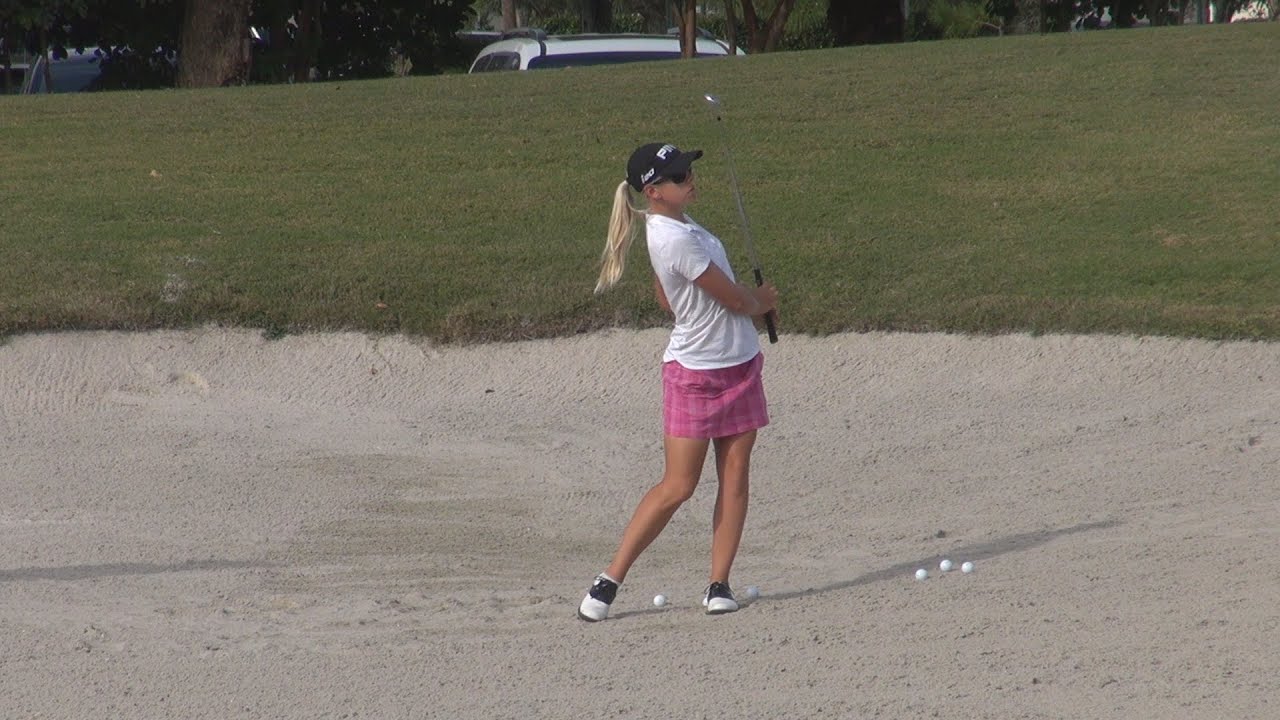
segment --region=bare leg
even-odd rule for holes
[[[624,532],[620,546],[606,571],[609,576],[620,582],[624,579],[632,564],[665,527],[675,512],[693,493],[699,481],[709,444],[708,440],[665,436],[664,440],[665,456],[665,468],[663,477],[641,500]]]
[[[738,549],[746,518],[749,501],[749,474],[750,458],[757,432],[754,430],[715,440],[716,461],[719,484],[713,518],[713,537],[711,555],[711,582],[728,582],[730,571]]]

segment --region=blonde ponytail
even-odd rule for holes
[[[601,259],[602,267],[594,293],[599,294],[615,285],[620,279],[624,269],[626,256],[634,237],[636,229],[635,219],[644,211],[632,205],[630,188],[627,182],[623,181],[618,186],[615,193],[606,242]]]

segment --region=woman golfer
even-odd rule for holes
[[[750,288],[736,283],[722,243],[684,213],[697,196],[692,165],[702,151],[683,152],[671,144],[654,143],[637,148],[628,162],[627,179],[616,188],[597,294],[619,281],[638,217],[643,215],[657,301],[674,315],[674,327],[664,354],[662,369],[665,469],[661,480],[644,495],[625,530],[611,564],[597,576],[577,612],[586,621],[603,621],[631,566],[697,487],[709,445],[714,444],[719,487],[714,509],[710,575],[703,602],[709,615],[732,612],[739,609],[728,582],[747,514],[750,457],[758,430],[769,422],[761,375],[763,356],[753,318],[774,310],[778,293],[772,285]],[[637,208],[632,202],[632,192],[643,195],[647,208]]]

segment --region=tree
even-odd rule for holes
[[[1150,21],[1151,25],[1156,26],[1169,24],[1170,20],[1170,0],[1144,0],[1143,9],[1146,16]]]
[[[944,39],[977,37],[985,32],[995,31],[998,35],[1004,33],[1001,19],[993,16],[989,11],[987,3],[974,0],[934,0],[928,5],[927,16],[929,24],[936,28]]]
[[[581,14],[581,27],[583,32],[590,33],[604,33],[611,32],[613,27],[613,5],[612,0],[580,0]]]
[[[177,52],[185,8],[182,0],[89,0],[85,15],[64,27],[67,33],[63,40],[68,48],[83,49],[94,45],[101,56],[99,89],[138,89],[174,86],[177,72]]]
[[[472,13],[470,0],[254,0],[253,26],[269,28],[270,47],[255,59],[254,76],[270,81],[288,77],[295,82],[305,82],[313,78],[328,80],[385,77],[397,72],[418,75],[435,73],[457,62],[463,50],[456,33],[465,26]]]
[[[634,0],[633,6],[642,18],[644,32],[651,33],[664,33],[669,26],[668,17],[668,0]]]
[[[0,0],[0,36],[6,51],[22,50],[37,57],[64,58],[72,48],[81,52],[93,46],[100,58],[101,73],[95,82],[98,89],[172,87],[175,75],[174,58],[182,15],[181,0]],[[45,63],[44,86],[53,87],[51,64]]]
[[[187,0],[179,43],[181,51],[179,62],[178,85],[187,88],[216,87],[247,82],[250,62],[249,27],[250,0]]]
[[[264,40],[257,45],[251,70],[253,80],[259,82],[308,82],[317,55],[319,42],[318,17],[321,0],[254,0],[249,24],[264,34]]]
[[[682,58],[693,58],[696,54],[696,44],[698,31],[696,13],[697,8],[696,4],[697,0],[683,0],[683,6],[681,14],[679,27]]]
[[[6,79],[8,75],[8,52],[11,42],[32,54],[47,58],[65,56],[67,45],[75,46],[70,40],[74,29],[88,12],[88,0],[0,0],[0,24],[3,28],[6,52]],[[48,91],[52,91],[53,83],[51,64],[46,62],[44,66],[44,86]]]
[[[1250,0],[1212,0],[1212,4],[1215,24],[1220,23],[1230,23],[1235,14],[1243,9],[1247,6],[1253,4]]]
[[[827,18],[828,25],[838,45],[896,42],[905,40],[906,20],[900,0],[829,0]]]
[[[456,34],[470,15],[469,0],[0,0],[0,36],[6,49],[24,49],[33,54],[61,57],[70,48],[97,47],[102,55],[102,86],[135,88],[164,86],[207,87],[246,82],[251,78],[271,82],[320,78],[386,77],[396,68],[416,74],[430,74],[457,63],[462,51]],[[262,42],[251,41],[250,27],[262,29]],[[578,0],[600,3],[608,0]]]
[[[11,75],[12,53],[15,49],[25,49],[23,40],[28,24],[26,17],[26,4],[20,0],[0,0],[0,66],[4,69],[3,94],[9,94],[13,92]]]
[[[375,2],[365,0],[361,2],[323,2],[320,23],[320,43],[315,65],[320,77],[327,79],[385,77],[392,73],[392,59],[398,58],[409,61],[411,74],[428,74],[440,71],[445,57],[456,50],[456,32],[464,26],[472,11],[469,0],[379,0]]]
[[[1074,0],[1038,0],[1040,20],[1039,26],[1040,32],[1066,32],[1072,29],[1073,23],[1079,12],[1079,4]]]
[[[734,10],[734,0],[724,0],[725,20],[725,38],[729,47],[729,53],[736,56],[737,46],[736,27],[737,23]],[[1280,0],[1275,1],[1280,2]]]
[[[753,53],[772,51],[776,49],[783,35],[788,17],[795,4],[795,0],[778,0],[767,18],[761,21],[754,4],[753,0],[741,0],[743,11],[743,22],[747,35],[749,51]],[[858,0],[848,0],[854,2]]]

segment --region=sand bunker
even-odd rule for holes
[[[706,617],[698,602],[707,574],[714,473],[633,570],[608,622],[590,626],[573,618],[582,590],[607,560],[636,501],[661,470],[658,362],[666,333],[618,331],[560,340],[458,348],[347,333],[264,340],[254,332],[211,329],[191,332],[59,334],[17,337],[0,348],[0,716],[7,718],[568,718],[591,717],[1275,718],[1280,700],[1280,345],[1107,337],[890,335],[790,336],[766,350],[765,377],[774,423],[761,433],[754,465],[752,510],[732,582],[761,586],[763,597],[732,616]],[[942,557],[977,563],[972,575],[936,572]],[[672,600],[660,610],[649,602],[660,591]]]

